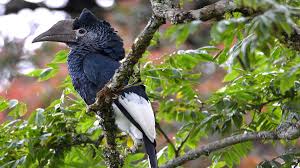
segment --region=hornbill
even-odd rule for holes
[[[87,9],[84,9],[78,18],[59,21],[47,31],[41,34],[34,39],[33,42],[50,41],[66,43],[70,48],[70,51],[68,55],[67,61],[69,73],[72,80],[73,85],[75,89],[87,104],[90,105],[94,103],[96,95],[112,77],[120,65],[120,61],[124,58],[125,54],[122,40],[108,22],[96,18],[96,16]],[[150,162],[151,168],[158,168],[155,148],[156,142],[155,117],[149,100],[145,92],[145,88],[142,84],[138,86],[134,86],[123,89],[117,99],[113,102],[112,107],[115,117],[116,124],[119,129],[129,134],[134,142],[134,147],[136,148],[143,142]]]

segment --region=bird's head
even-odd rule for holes
[[[85,48],[94,52],[101,52],[106,55],[111,57],[116,60],[121,60],[124,56],[124,52],[122,39],[116,34],[115,30],[111,27],[109,23],[103,20],[99,20],[94,14],[87,9],[84,9],[78,18],[74,19],[62,20],[53,25],[49,30],[41,34],[34,39],[33,42],[51,41],[56,42],[61,42],[65,43],[73,49],[81,49]]]

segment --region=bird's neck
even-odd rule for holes
[[[71,77],[78,75],[81,73],[83,73],[83,62],[85,57],[89,52],[85,50],[80,50],[80,52],[77,51],[79,50],[74,50],[72,48],[69,54],[67,59],[68,69]]]

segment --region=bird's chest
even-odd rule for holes
[[[72,56],[70,57],[69,55],[68,62],[68,68],[69,72],[74,88],[84,100],[87,104],[91,104],[94,102],[96,94],[96,86],[91,82],[88,79],[84,72],[83,67],[83,58],[81,57]]]

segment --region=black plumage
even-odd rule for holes
[[[89,10],[84,9],[79,17],[74,20],[62,21],[53,26],[50,30],[42,34],[35,39],[34,42],[41,41],[57,41],[64,42],[70,46],[71,50],[68,56],[68,69],[75,89],[88,105],[94,103],[96,97],[96,93],[110,80],[120,65],[120,60],[124,58],[125,53],[123,48],[123,44],[122,40],[108,22],[102,20],[98,20]],[[149,157],[150,163],[152,168],[158,167],[157,164],[155,146],[156,145],[155,138],[156,135],[155,130],[154,114],[145,91],[144,86],[135,86],[124,89],[118,99],[114,100],[113,107],[116,117],[116,123],[120,129],[129,133],[137,145],[140,141],[144,142],[146,151]],[[63,37],[61,32],[65,32]],[[71,25],[71,29],[67,27]],[[126,83],[128,81],[122,81]]]

